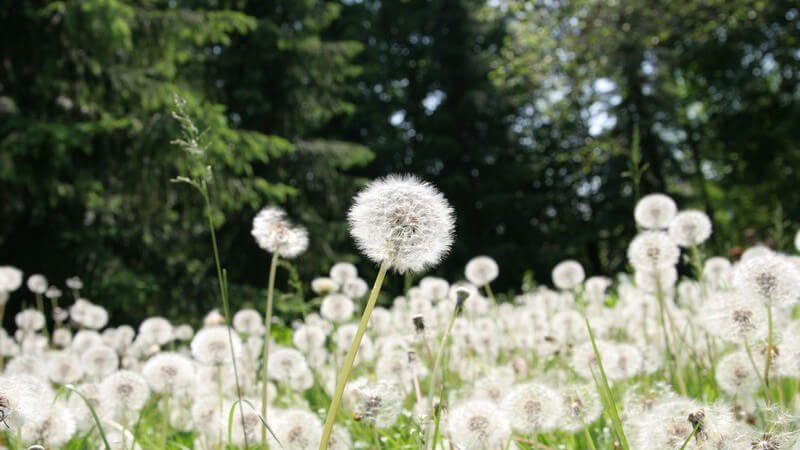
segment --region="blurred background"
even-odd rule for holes
[[[370,284],[376,267],[359,257],[344,221],[353,194],[370,179],[394,172],[415,173],[438,186],[457,210],[457,239],[452,253],[431,273],[457,280],[469,258],[484,253],[497,259],[502,269],[496,290],[518,289],[524,277],[548,283],[551,266],[566,258],[578,259],[592,276],[624,269],[627,242],[636,232],[631,213],[637,198],[649,192],[668,192],[682,208],[700,208],[713,217],[715,229],[707,252],[728,255],[731,248],[760,241],[787,248],[800,217],[797,168],[800,161],[800,15],[796,0],[562,0],[520,1],[496,0],[277,0],[84,0],[78,1],[0,0],[0,263],[43,274],[61,288],[66,277],[79,274],[86,286],[84,296],[110,309],[113,323],[131,322],[152,314],[196,319],[218,303],[215,272],[202,199],[192,188],[169,180],[189,170],[188,155],[170,141],[180,137],[180,126],[171,116],[174,94],[182,97],[201,130],[216,177],[212,186],[223,265],[229,269],[233,308],[263,303],[269,257],[250,237],[251,219],[263,205],[280,204],[311,233],[310,250],[294,262],[308,298],[308,282],[339,260],[354,261]],[[398,294],[407,280],[394,275],[387,290]],[[12,296],[13,310],[30,295],[22,289]],[[281,270],[277,286],[286,290],[288,271]]]

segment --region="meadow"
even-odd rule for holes
[[[796,313],[800,290],[800,256],[758,245],[748,248],[734,261],[704,251],[714,226],[705,212],[679,208],[671,197],[657,193],[645,195],[636,204],[633,218],[639,231],[627,247],[628,273],[586,274],[580,261],[567,260],[552,268],[552,284],[536,286],[514,295],[493,293],[492,284],[502,269],[502,262],[481,254],[466,262],[462,280],[426,276],[403,292],[390,292],[391,304],[376,307],[384,279],[407,273],[423,274],[446,256],[456,237],[453,209],[436,187],[413,176],[393,175],[372,181],[354,198],[348,213],[350,232],[365,261],[380,266],[376,280],[361,279],[357,265],[342,261],[308,282],[314,297],[292,323],[273,315],[276,273],[303,255],[313,237],[279,207],[265,207],[252,220],[253,243],[270,254],[264,309],[231,310],[224,256],[219,253],[213,215],[208,215],[211,254],[217,271],[220,304],[193,327],[156,315],[139,323],[108,327],[109,316],[100,299],[84,299],[79,275],[57,284],[42,274],[24,274],[13,266],[0,267],[0,299],[26,305],[14,318],[17,331],[0,333],[0,423],[4,448],[13,449],[342,449],[741,449],[770,450],[799,448],[796,411],[800,370],[800,324]],[[176,143],[198,157],[199,170],[173,181],[194,187],[211,210],[212,167],[203,165],[199,133],[188,117],[179,114],[185,133]],[[800,232],[794,242],[800,251]]]

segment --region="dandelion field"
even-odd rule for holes
[[[363,280],[356,265],[342,261],[309,282],[315,307],[289,323],[274,315],[276,272],[304,253],[313,237],[278,207],[265,207],[253,218],[252,238],[270,256],[264,309],[231,309],[224,258],[218,250],[214,217],[209,213],[210,248],[218,277],[220,306],[207,314],[196,329],[155,315],[140,323],[110,327],[106,308],[83,297],[80,277],[69,278],[61,288],[41,274],[26,275],[13,266],[0,267],[1,304],[18,301],[27,306],[13,318],[17,331],[0,333],[0,423],[4,448],[127,449],[487,449],[800,449],[797,416],[800,347],[797,303],[800,292],[800,257],[756,244],[734,261],[706,253],[704,246],[714,226],[704,212],[679,209],[672,197],[651,193],[638,200],[633,218],[640,232],[628,244],[629,273],[587,276],[580,261],[567,260],[552,268],[551,283],[514,294],[494,293],[491,287],[503,266],[489,256],[477,256],[465,263],[463,280],[424,276],[404,292],[391,292],[391,304],[376,305],[385,278],[434,268],[456,240],[453,209],[436,187],[413,176],[390,176],[371,182],[354,199],[348,214],[351,235],[367,261],[381,266],[376,280]],[[187,150],[198,149],[195,169],[173,181],[198,192],[211,212],[213,169],[203,161],[202,135],[178,104],[176,115],[185,132],[175,143]]]

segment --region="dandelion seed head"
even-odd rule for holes
[[[65,282],[65,283],[69,289],[75,290],[79,290],[83,288],[83,284],[82,280],[78,277],[76,276],[72,276],[74,277],[67,278]]]
[[[668,234],[680,247],[692,247],[703,243],[710,237],[712,230],[712,223],[708,216],[703,212],[696,210],[685,210],[677,214],[673,220],[669,223]]]
[[[421,271],[438,263],[449,250],[453,240],[454,213],[444,196],[431,185],[413,176],[391,175],[372,182],[356,196],[348,215],[351,235],[362,252],[376,263],[388,263],[390,267],[401,273]]]
[[[195,371],[192,362],[186,357],[174,352],[161,352],[151,357],[145,364],[142,369],[142,375],[147,381],[151,389],[156,393],[169,394],[178,393],[191,387],[194,382]]]
[[[48,287],[48,283],[46,279],[43,275],[39,274],[34,274],[29,276],[26,283],[29,290],[36,294],[44,294]]]
[[[83,369],[79,360],[73,354],[66,352],[52,352],[47,359],[47,367],[50,380],[56,384],[61,385],[69,384],[78,382],[83,375]]]
[[[62,402],[57,402],[51,406],[42,408],[39,412],[43,415],[42,420],[35,422],[27,422],[22,426],[21,431],[22,440],[28,444],[39,443],[43,444],[49,448],[62,448],[72,437],[76,431],[76,423],[69,409]]]
[[[759,381],[753,370],[752,365],[745,351],[737,351],[729,354],[722,357],[717,364],[715,372],[715,379],[722,390],[731,395],[744,394],[749,394],[755,391],[759,386]]]
[[[150,390],[146,380],[140,374],[126,370],[122,370],[113,373],[104,379],[100,386],[100,394],[111,400],[116,407],[115,409],[119,417],[130,412],[138,412],[145,406],[150,394]]]
[[[341,285],[348,280],[358,277],[358,271],[355,265],[351,263],[347,262],[338,262],[332,266],[329,272],[329,277],[336,282]]]
[[[498,410],[497,406],[490,402],[479,400],[469,400],[454,407],[448,418],[448,428],[450,440],[461,448],[469,450],[476,450],[492,448],[502,448],[505,443],[510,436],[511,430],[507,414],[504,410]]]
[[[612,285],[612,281],[610,278],[602,276],[594,276],[589,278],[588,278],[584,284],[584,295],[588,301],[595,303],[599,303],[606,299],[606,290]]]
[[[555,390],[546,385],[539,383],[527,383],[513,388],[503,402],[503,408],[510,420],[512,428],[523,434],[529,434],[554,430],[564,416],[565,411],[563,407],[564,401],[560,394]]]
[[[677,213],[677,206],[672,198],[660,193],[656,193],[647,195],[640,199],[635,208],[634,213],[634,217],[638,225],[646,229],[666,229]]]
[[[282,258],[291,259],[297,257],[307,249],[309,243],[308,234],[304,227],[292,225],[283,210],[276,207],[268,207],[262,209],[253,220],[251,234],[261,248],[271,253],[278,253]]]
[[[237,311],[233,318],[233,326],[236,331],[243,334],[260,336],[265,332],[265,328],[261,314],[257,311],[253,309],[244,309]]]
[[[0,266],[0,291],[8,293],[15,291],[21,286],[23,279],[23,272],[16,267],[5,265],[7,266]]]
[[[344,322],[350,320],[354,312],[355,306],[352,300],[343,294],[330,294],[324,298],[320,307],[320,313],[323,318],[336,322]]]
[[[783,258],[777,255],[769,255],[762,257],[754,257],[740,262],[734,270],[733,285],[738,292],[745,297],[768,306],[776,306],[780,307],[792,305],[797,301],[800,291],[800,274],[795,266]]]
[[[111,348],[103,344],[96,345],[84,351],[81,355],[81,363],[86,374],[93,377],[101,378],[117,370],[119,361],[117,353]]]
[[[362,279],[357,277],[346,280],[341,286],[342,293],[352,299],[359,299],[363,297],[368,293],[369,287],[367,283]]]
[[[552,271],[552,279],[555,286],[560,289],[565,290],[572,290],[580,286],[583,282],[585,278],[585,273],[583,267],[579,262],[572,260],[567,260],[556,265]]]
[[[499,273],[499,267],[495,260],[488,256],[477,256],[470,260],[465,267],[465,278],[471,283],[476,286],[483,286],[490,283],[498,277]]]
[[[169,321],[161,317],[151,317],[141,322],[139,329],[139,335],[141,339],[150,344],[164,345],[173,339],[173,328]]]
[[[26,333],[33,333],[44,328],[45,324],[45,318],[42,313],[34,309],[26,309],[16,314],[15,318],[15,322],[18,328]]]
[[[312,280],[311,285],[312,291],[320,296],[324,296],[338,291],[340,286],[338,282],[331,278],[325,277],[318,277]]]
[[[666,233],[659,231],[646,231],[637,235],[631,242],[628,248],[628,260],[635,269],[651,271],[675,265],[678,261],[680,254],[679,248],[669,237]]]
[[[242,343],[241,339],[237,333],[229,333],[228,327],[218,326],[200,328],[193,338],[190,345],[192,355],[195,359],[203,364],[212,365],[219,365],[230,362],[232,355],[239,357],[242,352]]]

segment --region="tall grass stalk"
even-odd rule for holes
[[[319,448],[321,450],[326,450],[329,444],[331,434],[341,401],[344,389],[353,366],[354,360],[358,350],[382,286],[388,267],[388,262],[384,261],[381,265],[379,271],[372,288],[368,301],[361,318],[355,337],[347,354],[338,375],[336,389],[326,416],[325,424]]]
[[[57,391],[53,401],[54,404],[65,390],[78,395],[86,405],[90,412],[97,428],[104,446],[106,450],[111,450],[111,447],[107,439],[105,431],[94,407],[90,400],[72,385],[71,384],[67,384]],[[20,444],[22,443],[21,434],[20,436]],[[20,432],[21,428],[17,428]]]
[[[595,338],[591,327],[588,318],[584,318],[592,345],[595,356],[597,362],[600,375],[600,380],[595,376],[593,371],[593,376],[599,392],[607,414],[610,416],[615,433],[623,450],[630,450],[622,425],[618,410],[602,363],[602,359],[596,344]]]
[[[221,266],[213,216],[213,209],[207,179],[212,179],[212,168],[209,164],[204,170],[204,174],[195,178],[180,176],[170,180],[173,182],[189,184],[200,192],[204,200],[206,213],[211,237],[214,260],[216,269],[221,300],[223,305],[223,310],[226,323],[236,386],[237,397],[241,405],[241,388],[236,358],[233,351],[232,324],[228,294],[227,273]],[[190,117],[185,111],[185,101],[176,95],[174,100],[176,108],[172,116],[180,123],[183,133],[182,138],[172,141],[191,154],[205,154],[201,141],[202,135]],[[244,412],[240,405],[241,420],[244,427]],[[245,448],[247,445],[247,439],[245,435]]]
[[[273,306],[274,288],[276,274],[279,257],[279,255],[276,251],[272,256],[270,266],[268,278],[268,284],[267,299],[265,307],[265,330],[262,354],[262,363],[263,371],[261,401],[261,414],[266,421],[267,416],[268,394],[268,363],[271,332],[271,327]],[[262,429],[261,440],[263,449],[266,448],[266,430]]]

